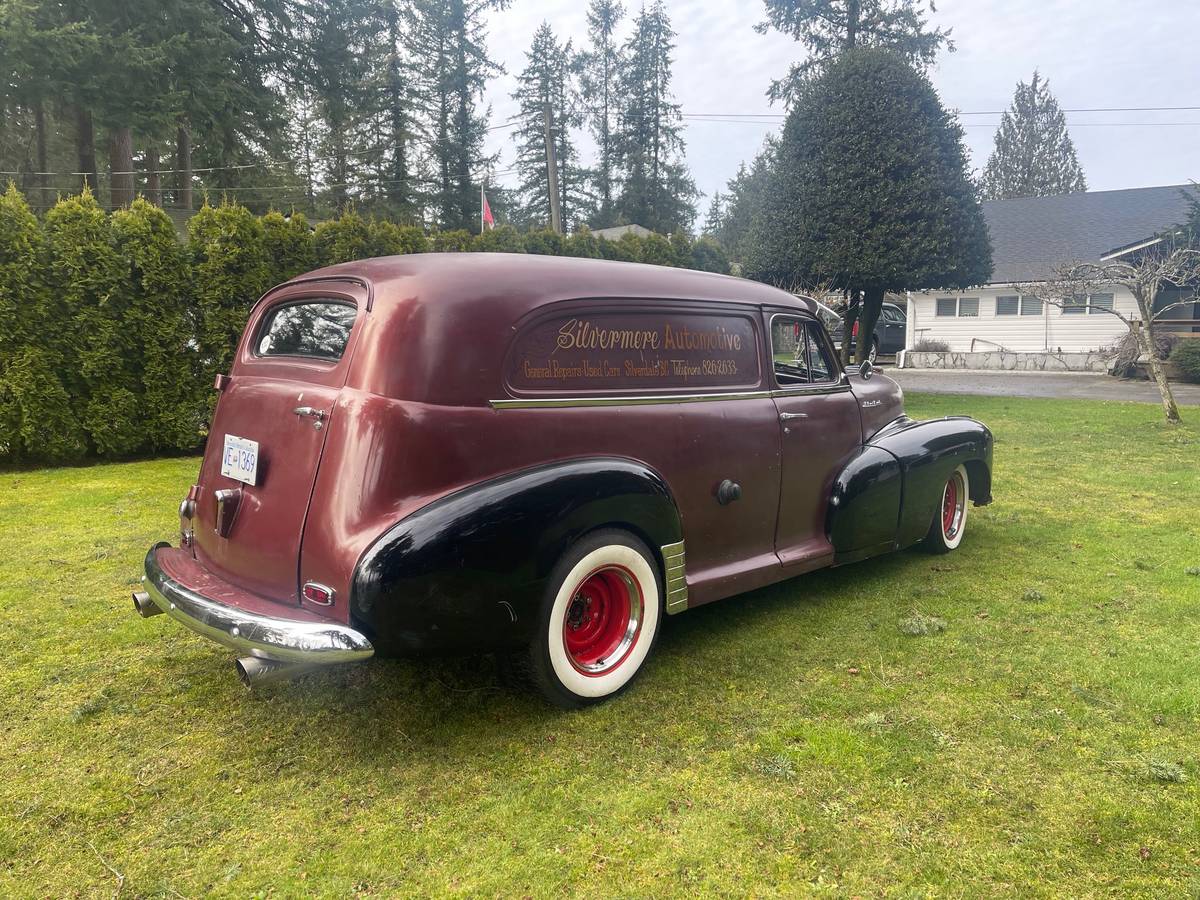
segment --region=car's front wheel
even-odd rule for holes
[[[539,690],[549,701],[566,708],[577,708],[605,700],[624,690],[639,672],[655,644],[662,616],[662,594],[657,562],[642,542],[625,531],[606,529],[586,536],[564,553],[548,579],[536,634],[518,662]]]
[[[969,480],[965,467],[960,465],[951,474],[944,484],[940,503],[936,511],[925,540],[925,546],[933,553],[946,553],[957,548],[961,543],[964,535],[969,505]]]

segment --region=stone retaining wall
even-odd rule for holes
[[[1014,352],[995,350],[975,352],[931,352],[903,351],[898,356],[897,363],[900,368],[987,369],[1014,371],[1083,372],[1107,373],[1111,355],[1097,351],[1083,352],[1050,353]]]

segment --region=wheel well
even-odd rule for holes
[[[651,536],[643,529],[631,523],[622,521],[613,521],[593,527],[580,536],[578,540],[582,540],[589,535],[602,530],[618,530],[627,532],[640,540],[648,549],[651,553],[659,580],[659,590],[663,590],[665,586],[665,563],[661,548]]]

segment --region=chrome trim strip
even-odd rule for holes
[[[702,394],[672,395],[647,395],[527,398],[497,399],[488,401],[490,407],[497,410],[506,409],[561,408],[672,404],[777,398],[850,392],[850,385],[845,382],[774,390]]]
[[[666,595],[665,600],[667,614],[675,614],[688,609],[688,589],[686,581],[686,556],[684,540],[675,543],[662,546],[661,550],[664,562]]]
[[[352,628],[337,623],[296,620],[253,613],[212,600],[176,582],[163,572],[156,559],[157,550],[171,545],[160,543],[150,549],[145,560],[144,588],[154,603],[172,618],[199,634],[244,654],[277,661],[331,664],[364,660],[374,654],[374,648],[365,636]]]

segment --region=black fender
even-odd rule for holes
[[[532,636],[547,577],[563,552],[586,533],[605,526],[623,528],[640,537],[657,557],[662,572],[661,547],[682,541],[680,516],[665,480],[647,465],[625,458],[601,457],[572,460],[533,468],[471,486],[434,501],[396,523],[365,551],[355,568],[350,599],[352,621],[368,634],[379,651],[397,653],[450,650],[493,650],[519,647]]]
[[[955,467],[966,466],[971,501],[976,505],[991,503],[993,437],[986,425],[967,417],[949,417],[919,422],[902,417],[873,436],[836,477],[830,497],[827,532],[835,551],[835,564],[850,562],[917,543],[927,532],[940,503],[944,486]]]

